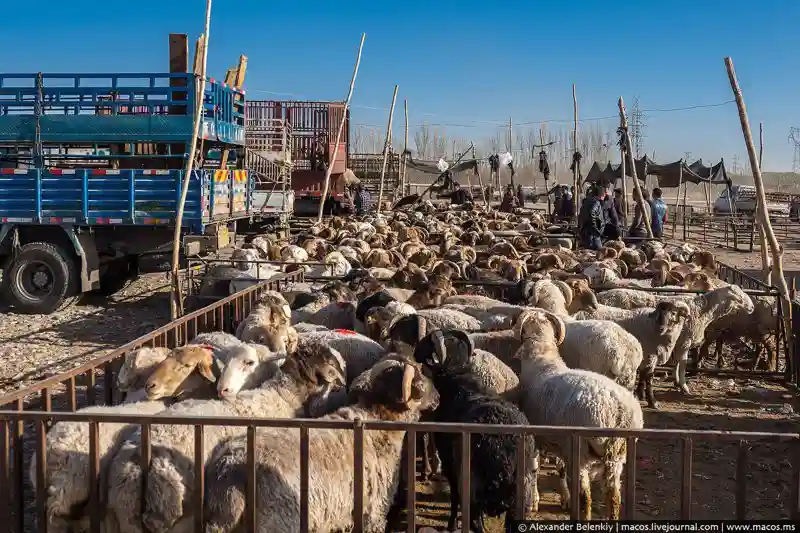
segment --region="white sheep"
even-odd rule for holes
[[[317,429],[312,431],[309,443],[309,531],[350,531],[353,527],[353,432],[339,429]],[[300,436],[297,430],[273,429],[259,432],[256,437],[256,482],[260,502],[257,506],[257,533],[286,533],[298,531],[300,520],[299,482],[300,463],[299,454],[282,451],[298,449]],[[367,392],[362,392],[359,404],[342,408],[324,418],[331,420],[388,420],[398,422],[413,422],[419,420],[421,411],[437,407],[438,396],[429,379],[424,376],[417,365],[410,362],[398,367],[388,361],[372,371],[374,382]],[[363,458],[364,470],[364,530],[374,532],[386,530],[387,514],[393,503],[399,484],[404,432],[377,430],[364,432]],[[234,438],[223,444],[208,465],[208,481],[206,487],[207,533],[232,532],[242,523],[246,498],[247,440],[242,438]]]
[[[122,364],[117,373],[117,389],[126,394],[126,399],[130,401],[136,401],[144,399],[144,384],[148,378],[159,364],[167,358],[171,349],[163,347],[152,348],[148,347],[142,347],[125,354]]]
[[[108,518],[114,524],[109,530],[124,533],[142,533],[143,528],[150,531],[176,531],[193,523],[194,442],[192,426],[168,424],[154,424],[151,429],[152,457],[143,495],[143,473],[141,469],[141,436],[137,433],[121,446],[109,469]],[[306,401],[315,392],[330,383],[343,385],[346,371],[344,360],[334,349],[324,347],[301,351],[288,358],[278,374],[258,389],[243,392],[228,400],[188,400],[177,404],[164,411],[164,415],[219,417],[232,416],[245,417],[288,418],[304,415]],[[206,462],[217,444],[228,438],[245,433],[245,426],[205,426],[203,434],[204,456],[200,459]],[[140,515],[141,501],[145,511]]]
[[[576,319],[586,318],[613,321],[638,339],[642,347],[644,358],[639,368],[639,379],[636,395],[643,399],[646,394],[649,407],[658,408],[653,394],[652,379],[657,366],[666,364],[670,360],[672,352],[684,326],[689,309],[685,302],[677,300],[673,302],[659,302],[655,308],[647,308],[634,311],[605,306],[595,312],[580,312],[575,315]]]
[[[299,349],[312,346],[328,346],[336,350],[344,360],[347,366],[347,384],[351,383],[353,379],[372,366],[384,356],[385,350],[380,344],[366,336],[355,331],[338,329],[340,330],[316,331],[299,334]]]
[[[729,285],[686,300],[689,310],[685,324],[673,349],[672,360],[676,363],[673,377],[677,386],[686,394],[690,394],[686,381],[685,373],[688,361],[688,354],[691,349],[701,347],[705,340],[705,331],[709,325],[730,315],[741,313],[750,314],[755,310],[753,301],[739,286]]]
[[[640,290],[627,288],[615,288],[597,293],[597,301],[601,304],[615,307],[623,309],[633,310],[641,308],[654,308],[660,301],[669,301],[686,300],[694,295],[672,295],[648,292]]]
[[[90,458],[90,426],[87,422],[62,421],[56,423],[46,434],[46,463],[45,468],[47,529],[52,533],[69,533],[75,531],[89,531],[90,521],[88,510],[90,487],[95,481],[89,478]],[[109,464],[121,444],[140,427],[135,424],[108,422],[98,425],[98,456],[100,463],[100,496],[105,495],[106,480]],[[77,413],[89,415],[102,414],[125,415],[153,415],[166,409],[165,401],[154,401],[142,401],[114,406],[94,406],[81,409]],[[29,477],[32,487],[36,489],[36,454],[30,461]]]
[[[630,391],[606,377],[591,371],[569,368],[559,355],[559,346],[565,338],[566,330],[563,320],[554,314],[534,309],[523,314],[515,326],[515,333],[522,344],[516,355],[523,362],[520,377],[520,405],[532,425],[636,429],[643,428],[643,416],[639,403]],[[590,437],[584,440],[579,459],[579,470],[582,499],[581,520],[591,520],[591,479],[601,479],[608,496],[609,519],[618,520],[620,516],[621,492],[621,474],[626,461],[626,442],[624,438]],[[569,436],[536,435],[537,443],[542,449],[556,454],[565,460],[566,465],[562,471],[560,489],[562,506],[567,507],[570,501],[568,486],[564,472],[568,470],[570,442]]]
[[[225,354],[224,368],[217,382],[217,392],[222,399],[237,395],[240,391],[258,388],[263,383],[274,376],[285,361],[285,358],[275,353],[285,354],[287,352],[273,352],[263,345],[251,343],[244,343],[229,349]]]

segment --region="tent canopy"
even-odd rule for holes
[[[678,187],[680,183],[705,183],[730,185],[731,181],[727,174],[723,160],[711,167],[704,165],[701,159],[688,166],[683,160],[661,165],[645,156],[634,161],[637,176],[639,180],[644,181],[647,175],[653,175],[658,177],[659,187],[672,188]],[[613,184],[622,177],[621,165],[612,165],[608,162],[604,168],[596,160],[585,178],[584,183],[600,183],[604,185]],[[630,176],[627,170],[626,175]]]

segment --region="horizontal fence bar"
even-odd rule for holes
[[[148,416],[130,414],[26,411],[0,411],[0,420],[15,422],[22,421],[63,421],[109,423],[245,427],[249,426],[298,429],[304,427],[311,429],[354,429],[357,425],[369,430],[405,431],[411,429],[421,432],[442,433],[527,434],[553,435],[575,434],[587,437],[641,437],[671,439],[696,437],[700,439],[729,441],[750,440],[761,440],[790,441],[800,439],[800,433],[755,432],[712,430],[657,429],[627,429],[560,426],[487,425],[466,423],[449,423],[417,422],[413,423],[372,420],[349,421],[328,419],[310,419],[304,418],[284,419],[200,416],[178,416],[163,414]]]

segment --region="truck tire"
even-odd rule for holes
[[[76,302],[81,297],[78,293],[78,272],[73,258],[60,247],[44,242],[34,242],[22,246],[16,256],[7,265],[3,276],[2,291],[4,298],[17,312],[29,314],[50,314],[66,308]]]

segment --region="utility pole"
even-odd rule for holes
[[[630,125],[630,136],[635,154],[636,159],[640,157],[643,150],[643,142],[646,137],[645,131],[647,127],[645,121],[647,117],[646,116],[641,109],[638,96],[634,98],[632,109]]]
[[[794,147],[792,169],[792,173],[800,173],[800,128],[796,127],[790,127],[789,141]]]

